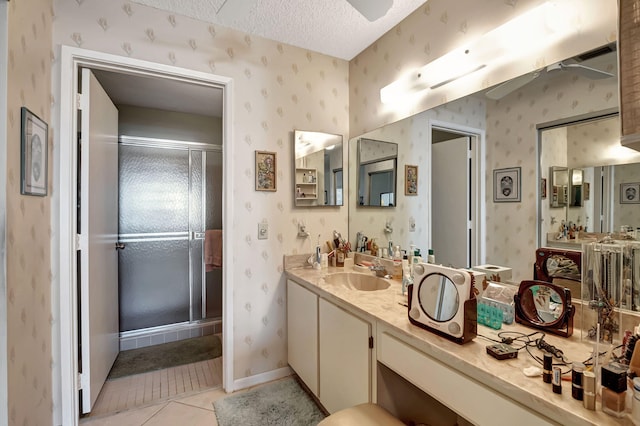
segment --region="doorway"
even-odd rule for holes
[[[60,255],[59,285],[60,289],[60,313],[59,330],[54,330],[54,335],[60,336],[60,351],[59,368],[54,368],[54,386],[62,389],[60,399],[62,424],[77,424],[79,411],[77,375],[79,370],[77,349],[78,329],[78,302],[75,291],[78,280],[77,271],[75,223],[77,219],[77,195],[75,190],[78,177],[75,168],[64,165],[77,163],[78,151],[75,141],[78,125],[75,103],[79,78],[78,71],[81,67],[161,80],[165,86],[172,82],[187,83],[196,89],[219,88],[225,93],[230,93],[232,83],[231,79],[183,69],[63,46],[62,48],[60,81],[61,95],[59,143],[60,149],[57,154],[56,163],[62,165],[54,176],[60,186],[59,196],[60,214],[58,228],[58,239]],[[223,387],[228,391],[232,390],[231,376],[232,366],[232,329],[230,294],[226,287],[230,281],[230,256],[224,256],[222,277],[223,309]],[[232,187],[232,177],[229,173],[225,178],[222,190],[222,227],[230,216],[230,192],[225,189]],[[223,117],[222,122],[222,140],[230,140],[231,121],[229,96],[222,96]],[[230,168],[233,151],[231,146],[222,153],[222,168]],[[231,230],[226,228],[223,251],[228,253]]]
[[[484,211],[484,187],[483,183],[484,167],[482,163],[484,134],[483,130],[433,120],[428,123],[431,140],[431,206],[432,216],[430,234],[430,247],[434,249],[437,263],[458,268],[469,268],[484,262],[484,223],[481,212]]]

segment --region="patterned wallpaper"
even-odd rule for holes
[[[234,77],[234,146],[236,159],[234,182],[234,217],[231,224],[237,239],[233,244],[234,274],[234,378],[239,379],[286,366],[286,290],[282,264],[283,254],[312,252],[319,233],[322,241],[329,239],[334,228],[347,233],[347,208],[293,208],[293,128],[348,135],[348,62],[125,1],[75,0],[54,0],[54,67],[58,67],[59,44],[63,44],[226,76]],[[277,152],[278,191],[274,193],[254,192],[254,150]],[[264,220],[269,223],[269,239],[257,240],[257,224]],[[297,223],[304,219],[312,238],[297,238]]]
[[[7,239],[7,353],[8,367],[8,413],[9,425],[42,425],[51,424],[52,410],[51,360],[52,356],[51,337],[50,197],[41,197],[20,195],[21,172],[20,165],[21,152],[20,147],[21,107],[24,106],[51,125],[50,103],[51,83],[51,0],[9,1],[8,15],[9,35],[7,109],[7,208],[6,213]],[[49,159],[51,158],[52,134],[50,126],[49,137]],[[51,161],[49,161],[49,191],[51,191]]]

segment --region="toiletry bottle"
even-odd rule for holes
[[[585,368],[585,364],[578,362],[574,362],[572,365],[572,396],[574,399],[582,401],[584,396],[583,387],[583,375]]]
[[[400,248],[399,246],[396,246],[394,251],[393,254],[393,279],[402,280],[403,275],[402,266],[402,257],[401,253]]]
[[[551,354],[545,353],[543,356],[543,371],[542,375],[544,383],[551,383],[552,381],[552,368],[553,358]]]
[[[340,248],[336,250],[336,266],[339,267],[344,267],[345,252]]]
[[[371,248],[371,255],[374,256],[378,256],[378,246],[375,240],[376,239],[372,239]]]
[[[602,388],[601,392],[602,404],[602,411],[612,416],[620,418],[625,416],[625,406],[627,384],[626,367],[617,363],[611,363],[601,367],[601,380]]]
[[[434,250],[433,249],[429,249],[428,252],[427,262],[431,264],[435,264],[436,263],[435,260]]]
[[[562,376],[561,369],[559,366],[555,366],[553,367],[552,368],[552,391],[557,394],[561,394],[562,392]]]
[[[583,371],[583,405],[585,409],[591,410],[595,410],[596,406],[596,377],[594,372],[590,371]]]

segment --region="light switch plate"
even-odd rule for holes
[[[267,222],[260,222],[258,225],[258,238],[259,240],[268,239],[268,226]]]
[[[415,232],[416,228],[415,219],[411,218],[409,220],[409,232]]]

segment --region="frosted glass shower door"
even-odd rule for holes
[[[119,227],[120,241],[125,243],[126,248],[119,253],[120,320],[120,332],[189,321],[190,316],[189,219],[189,150],[120,144],[120,198]]]

